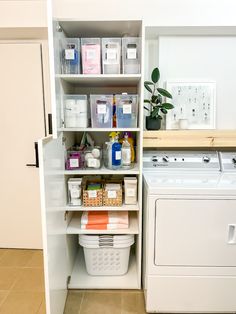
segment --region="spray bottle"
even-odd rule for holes
[[[109,165],[109,160],[111,160],[111,168],[114,169],[119,169],[121,166],[121,151],[122,145],[119,143],[118,138],[119,132],[111,132],[109,136],[111,137],[111,145],[109,146],[108,159],[108,163]]]
[[[124,135],[124,139],[122,145],[122,167],[129,169],[131,166],[131,146],[128,140],[128,136],[127,131]]]

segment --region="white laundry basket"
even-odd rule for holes
[[[83,247],[85,259],[86,267],[87,271],[89,275],[100,276],[113,276],[124,275],[128,270],[130,252],[130,248],[134,241],[134,235],[79,235],[79,244]]]

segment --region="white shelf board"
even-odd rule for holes
[[[64,209],[64,211],[139,211],[139,205],[138,203],[134,205],[128,205],[124,204],[121,206],[116,206],[118,207],[112,206],[108,206],[94,207],[76,206],[70,206],[70,205],[63,207]]]
[[[124,275],[120,276],[91,276],[87,273],[85,263],[84,257],[83,250],[80,248],[76,258],[74,266],[72,271],[71,278],[70,282],[67,289],[139,289],[139,286],[137,278],[138,277],[137,272],[136,260],[134,254],[131,253],[130,257],[129,266],[128,272]]]
[[[95,128],[89,127],[87,128],[59,128],[58,131],[67,132],[101,132],[109,132],[113,131],[120,132],[126,132],[124,131],[131,132],[136,132],[140,131],[140,128]]]
[[[123,174],[139,174],[140,171],[139,170],[138,164],[135,164],[133,168],[129,169],[122,169],[113,170],[105,168],[104,166],[100,169],[91,169],[65,170],[60,172],[60,174],[71,175],[84,175],[91,174],[89,175],[109,174],[118,174],[116,175]]]
[[[103,87],[126,86],[136,86],[139,82],[141,79],[141,74],[115,74],[111,75],[105,74],[101,74],[97,75],[93,74],[59,74],[55,77],[60,79],[73,84],[79,84],[80,87],[90,86]]]
[[[234,26],[187,26],[189,27],[183,26],[163,26],[149,25],[145,27],[145,31],[146,39],[156,39],[160,36],[203,36],[201,35],[208,36],[231,36],[236,34],[236,27]]]
[[[118,20],[104,21],[104,19],[100,20],[90,21],[92,20],[86,21],[78,21],[78,19],[59,18],[59,23],[62,28],[67,36],[76,38],[77,37],[123,37],[125,33],[130,35],[128,36],[134,37],[139,36],[140,31],[142,24],[142,20]]]
[[[81,218],[82,212],[74,214],[67,228],[67,234],[137,234],[139,233],[138,218],[136,213],[134,212],[129,212],[129,228],[125,229],[102,230],[87,230],[81,229]]]

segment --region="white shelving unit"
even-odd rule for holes
[[[128,175],[132,175],[139,174],[140,172],[139,165],[137,164],[135,164],[133,168],[129,169],[124,169],[112,170],[102,166],[101,169],[95,169],[97,170],[91,169],[65,170],[64,169],[63,174],[68,175],[95,175],[99,174],[103,175],[107,175],[111,174],[116,175],[123,175],[127,174]]]
[[[117,234],[138,234],[139,232],[139,227],[137,215],[135,212],[129,213],[129,228],[125,229],[121,229],[115,230],[117,229],[111,230],[87,230],[81,229],[81,222],[80,224],[82,212],[81,214],[81,212],[78,213],[73,215],[71,220],[67,228],[67,234]]]
[[[42,211],[42,216],[44,233],[45,261],[45,276],[48,313],[55,313],[62,314],[68,289],[141,289],[141,255],[142,233],[142,154],[143,122],[143,63],[144,35],[142,21],[83,21],[59,20],[53,22],[53,28],[50,24],[51,33],[49,37],[50,53],[52,98],[53,104],[53,137],[44,139],[39,142],[41,171]],[[142,57],[141,74],[100,75],[68,75],[60,74],[57,39],[67,37],[120,37],[129,33],[133,36],[140,36],[142,41],[141,49]],[[62,108],[63,94],[119,94],[123,92],[139,95],[138,125],[134,128],[65,128],[63,123]],[[99,169],[65,170],[65,150],[81,140],[83,132],[90,132],[97,145],[103,145],[111,131],[132,132],[136,142],[136,162],[133,168],[129,169],[110,170],[103,166]],[[75,207],[67,205],[67,181],[69,177],[82,177],[86,175],[103,175],[136,176],[138,180],[138,199],[135,205],[123,205],[119,207],[89,207],[79,206]],[[124,276],[91,276],[87,273],[82,249],[78,243],[78,234],[134,234],[135,242],[131,249],[131,253],[128,271]],[[82,211],[129,211],[129,228],[117,230],[82,230],[80,224]]]
[[[138,84],[141,79],[141,74],[122,74],[114,75],[102,74],[98,75],[78,74],[74,74],[68,75],[60,74],[55,76],[58,78],[62,80],[63,81],[74,84],[79,84],[81,88],[82,87],[90,85],[91,86],[95,86],[100,87],[105,85],[109,87],[115,87],[120,86],[122,87],[133,86],[136,84]]]
[[[140,131],[140,128],[111,128],[93,128],[89,127],[87,128],[59,128],[58,131],[63,132],[90,132],[88,131],[97,132],[113,132],[111,131],[120,132],[128,131],[131,132],[135,132]]]
[[[86,269],[83,251],[84,250],[80,249],[76,257],[76,261],[69,281],[68,288],[71,289],[104,289],[104,286],[106,286],[106,289],[124,289],[125,286],[127,290],[128,289],[137,289],[137,286],[139,283],[136,275],[137,271],[137,265],[135,257],[135,253],[131,252],[128,271],[125,275],[121,276],[90,276],[86,275]]]
[[[109,206],[91,207],[77,206],[73,206],[67,205],[69,206],[62,207],[62,210],[67,211],[88,211],[86,210],[93,211],[129,211],[129,212],[134,211],[138,211],[140,210],[139,205],[138,203],[134,205],[129,205],[123,204],[123,205],[118,207],[114,206],[114,207]]]

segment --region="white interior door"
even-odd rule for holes
[[[46,294],[47,314],[63,314],[65,302],[67,294],[68,267],[67,248],[67,242],[66,233],[67,223],[64,217],[65,213],[62,207],[66,205],[66,189],[64,175],[59,173],[64,169],[64,151],[62,143],[62,136],[56,139],[46,138],[39,141],[40,178],[43,233],[44,255],[45,288]]]
[[[156,207],[155,254],[155,265],[184,266],[235,266],[236,254],[236,200],[213,200],[207,199],[203,200],[193,199],[170,199],[166,200],[156,200]]]
[[[1,190],[0,197],[0,247],[17,248],[42,248],[41,222],[40,209],[39,176],[38,169],[34,167],[27,167],[26,164],[35,164],[35,159],[34,142],[45,135],[44,112],[43,86],[42,73],[41,50],[40,44],[36,43],[8,44],[2,43],[0,46],[0,66],[1,72],[0,83],[1,146],[0,163],[1,167],[0,186]]]

